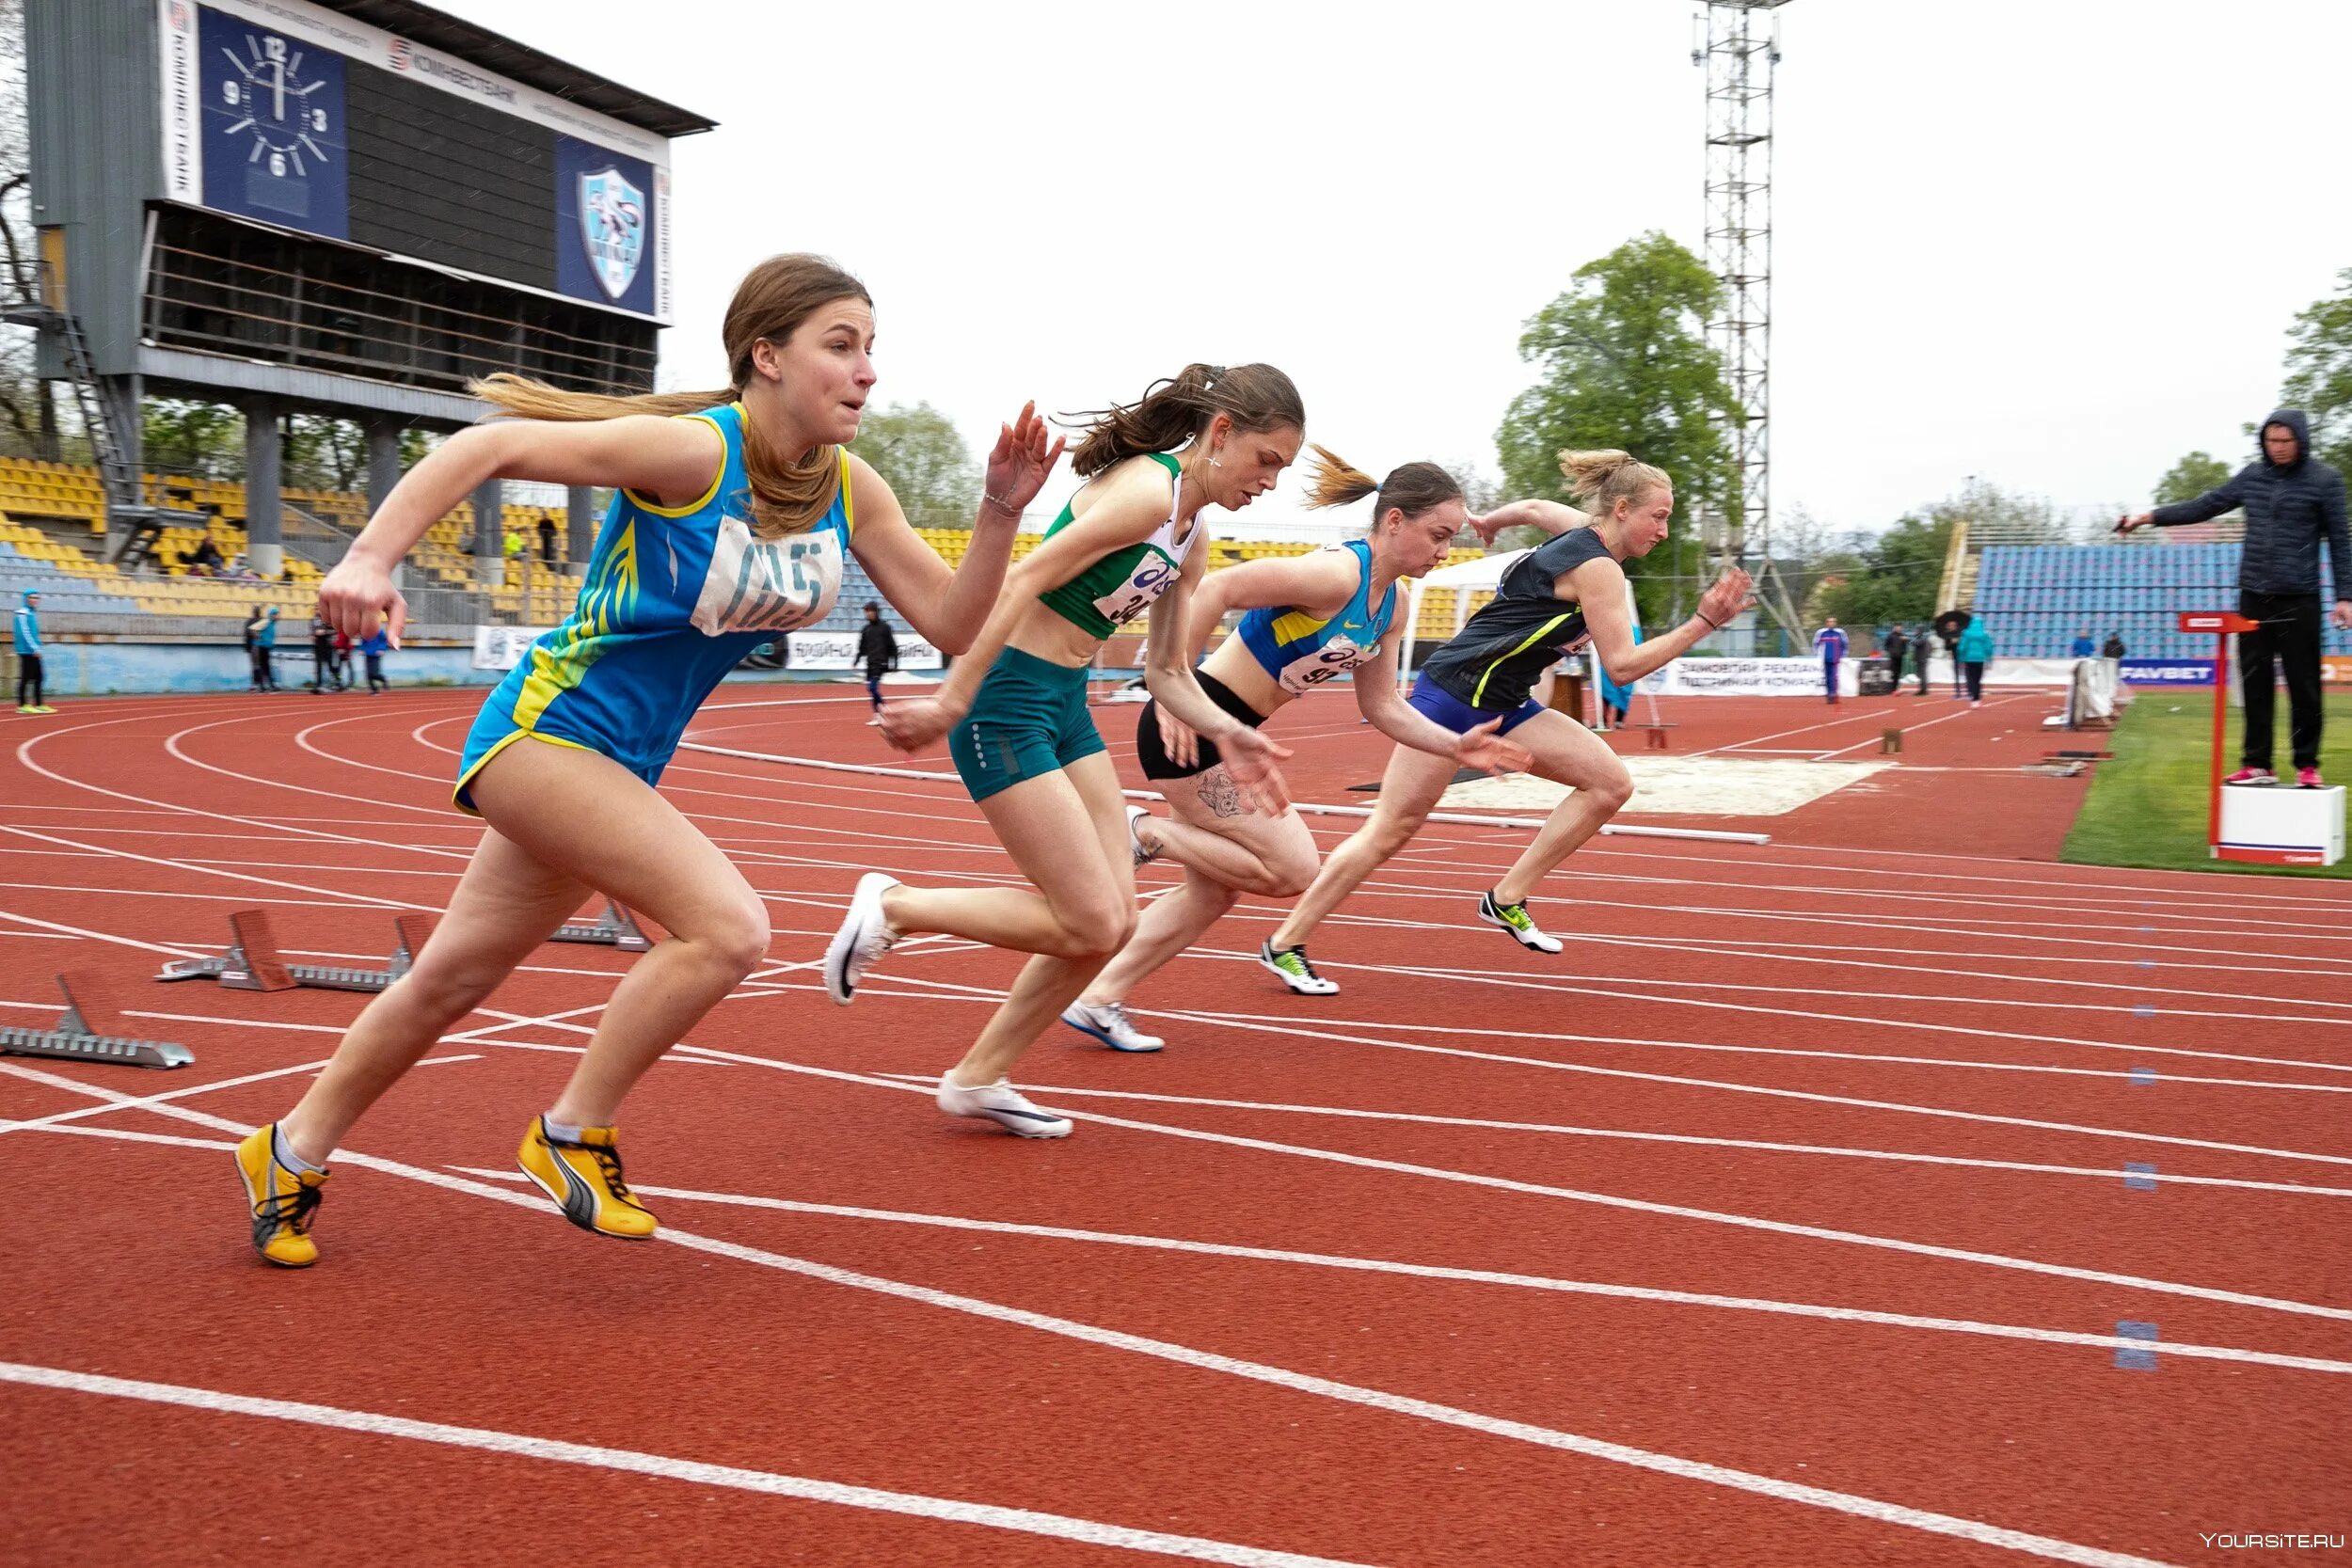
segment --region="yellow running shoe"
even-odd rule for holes
[[[290,1268],[309,1267],[317,1260],[318,1250],[309,1232],[327,1172],[295,1172],[276,1160],[274,1151],[275,1123],[262,1126],[239,1144],[234,1153],[251,1210],[251,1242],[257,1252],[268,1263]]]
[[[626,1183],[616,1144],[617,1127],[585,1127],[578,1143],[550,1137],[543,1116],[534,1119],[517,1153],[517,1163],[522,1171],[558,1204],[566,1218],[579,1227],[596,1233],[627,1239],[649,1239],[659,1227],[656,1217],[634,1198]]]

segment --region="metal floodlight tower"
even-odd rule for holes
[[[1744,558],[1750,538],[1769,555],[1770,491],[1771,187],[1773,72],[1780,56],[1777,9],[1788,0],[1707,0],[1693,18],[1692,63],[1707,71],[1706,261],[1724,286],[1721,311],[1707,326],[1708,342],[1717,350],[1741,421],[1726,433],[1733,446],[1741,508],[1736,521],[1727,512],[1710,518],[1706,540],[1720,559],[1732,562]]]

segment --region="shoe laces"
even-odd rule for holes
[[[322,1197],[322,1185],[298,1181],[291,1192],[274,1192],[253,1206],[256,1219],[282,1227],[298,1235],[307,1234]]]
[[[589,1155],[596,1164],[599,1173],[609,1190],[614,1197],[623,1201],[635,1202],[624,1177],[622,1160],[615,1146],[583,1141],[571,1142],[551,1138],[548,1140],[553,1148],[580,1150]]]
[[[1490,893],[1489,900],[1498,917],[1518,929],[1525,930],[1533,928],[1534,922],[1526,908],[1524,901],[1506,905],[1494,900]]]
[[[1276,965],[1293,974],[1311,978],[1321,979],[1308,957],[1303,946],[1279,951],[1273,956]]]

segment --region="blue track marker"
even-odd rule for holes
[[[2153,968],[2155,964],[2155,960],[2145,958],[2135,960],[2137,967]]]
[[[2135,1017],[2146,1018],[2154,1016],[2157,1010],[2153,1005],[2141,1003],[2134,1005],[2133,1011]]]
[[[2153,1085],[2157,1080],[2157,1072],[2154,1068],[2147,1066],[2134,1066],[2129,1070],[2130,1083],[2137,1085]]]
[[[2157,1167],[2153,1163],[2127,1162],[2123,1168],[2125,1173],[2124,1183],[2128,1189],[2138,1191],[2154,1191],[2157,1187]]]
[[[2155,1370],[2157,1367],[2156,1351],[2153,1348],[2158,1340],[2158,1325],[2153,1322],[2121,1321],[2116,1325],[2117,1338],[2144,1341],[2150,1348],[2119,1348],[2115,1351],[2114,1363],[2119,1370]]]

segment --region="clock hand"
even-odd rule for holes
[[[275,118],[281,122],[285,119],[286,69],[283,60],[274,62]]]

